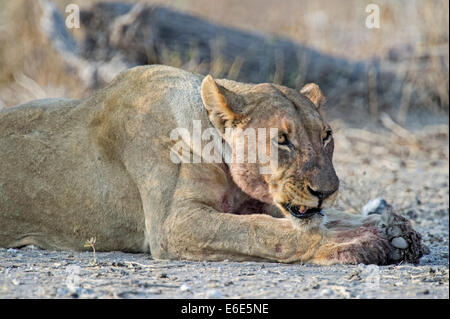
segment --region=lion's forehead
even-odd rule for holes
[[[296,123],[317,124],[322,124],[323,120],[318,110],[310,101],[295,90],[283,87],[284,91],[290,93],[287,95],[279,89],[271,84],[264,83],[262,84],[258,84],[242,92],[247,104],[254,104],[253,117],[272,124],[285,119],[290,119]]]
[[[320,116],[311,112],[291,112],[284,110],[271,110],[273,111],[261,112],[253,112],[256,114],[252,118],[252,120],[249,124],[254,127],[267,129],[276,128],[284,132],[303,135],[304,133],[321,132],[326,125],[326,124]]]

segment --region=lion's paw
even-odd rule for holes
[[[429,254],[429,248],[422,243],[422,238],[421,234],[414,230],[409,220],[399,215],[392,212],[392,208],[389,204],[386,209],[384,209],[377,224],[377,228],[385,235],[391,246],[391,251],[389,255],[389,263],[398,263],[404,261],[411,263],[417,264],[423,255]]]
[[[383,265],[388,263],[390,254],[392,250],[391,246],[383,233],[375,227],[361,227],[350,231],[341,232],[337,238],[338,245],[331,255],[331,259],[339,263],[350,264],[357,264],[361,263],[366,264],[374,264]]]

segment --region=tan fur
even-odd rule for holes
[[[155,258],[201,260],[271,260],[284,262],[343,263],[385,263],[389,248],[379,232],[359,217],[334,229],[324,226],[322,216],[317,215],[307,220],[297,220],[282,209],[281,203],[288,201],[293,204],[317,206],[319,200],[308,191],[308,187],[334,193],[323,201],[323,207],[330,207],[336,197],[338,181],[331,163],[332,145],[324,146],[322,139],[327,126],[317,109],[323,99],[315,86],[304,95],[294,90],[270,84],[246,84],[206,77],[202,85],[202,77],[168,66],[147,66],[134,68],[121,74],[107,87],[85,100],[42,100],[0,111],[0,246],[13,247],[34,244],[46,249],[66,249],[81,250],[86,239],[96,236],[96,249],[100,251],[119,250],[133,252],[150,251]],[[274,127],[288,131],[295,148],[270,175],[258,174],[258,165],[213,163],[175,164],[169,158],[171,148],[175,142],[168,138],[172,129],[182,127],[192,131],[193,119],[201,121],[203,128],[214,127],[221,133],[225,127]],[[233,153],[231,140],[227,145]],[[360,229],[353,233],[348,229]]]

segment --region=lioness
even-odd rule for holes
[[[383,215],[357,216],[329,209],[338,194],[339,182],[332,164],[333,138],[331,129],[321,115],[320,108],[324,98],[317,84],[308,84],[300,91],[273,84],[247,84],[196,75],[172,67],[155,65],[134,68],[122,73],[108,86],[85,100],[53,99],[39,100],[0,111],[0,247],[17,247],[33,244],[45,249],[68,250],[81,250],[86,239],[96,236],[96,250],[103,251],[150,252],[157,259],[218,260],[269,260],[283,262],[309,262],[319,264],[348,263],[370,263],[383,264],[403,260],[417,262],[421,256],[420,235],[414,232],[407,221],[390,212]],[[267,144],[276,145],[279,164],[264,174],[260,173],[260,163],[206,163],[202,161],[195,163],[176,162],[171,157],[171,148],[180,141],[169,138],[173,129],[179,127],[192,129],[193,120],[200,120],[203,128],[214,128],[224,140],[225,153],[234,154],[233,140],[242,133],[224,134],[227,128],[278,128],[278,134],[273,140],[267,135]],[[393,247],[386,229],[395,226],[408,243],[400,250]]]

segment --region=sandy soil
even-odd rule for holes
[[[336,143],[335,164],[337,172],[341,179],[341,193],[336,206],[357,213],[370,199],[381,197],[388,201],[397,212],[409,218],[431,250],[431,254],[423,257],[419,265],[404,264],[378,267],[374,265],[342,265],[325,267],[295,264],[261,263],[158,261],[145,254],[129,254],[117,252],[95,254],[91,252],[60,252],[46,251],[31,247],[20,249],[0,249],[0,298],[449,298],[449,162],[448,125],[426,127],[418,131],[408,131],[394,124],[388,118],[384,118],[382,127],[370,130],[348,128],[341,122],[334,121]]]

